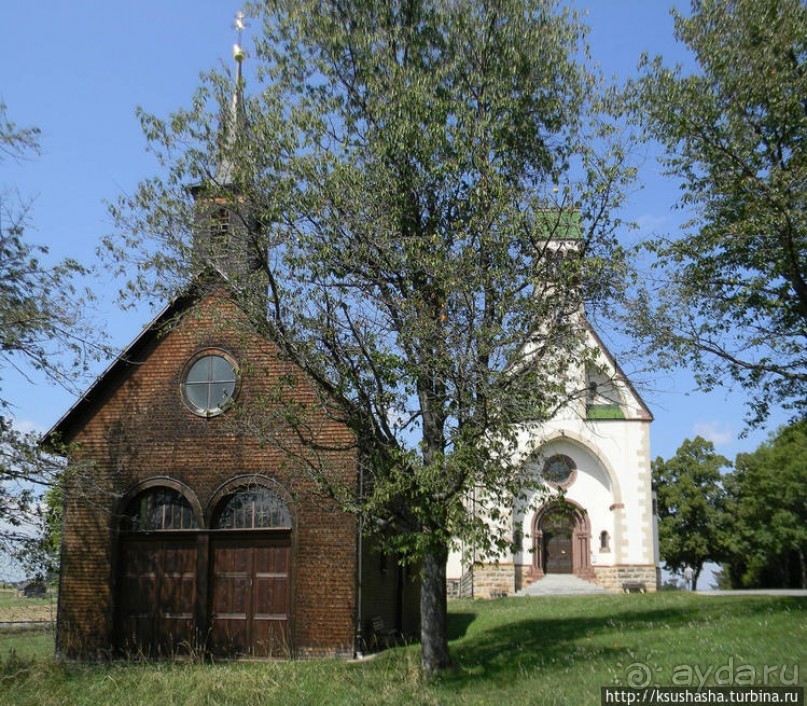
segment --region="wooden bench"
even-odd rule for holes
[[[622,582],[622,589],[624,593],[646,593],[646,586],[644,582],[633,581],[635,582]]]

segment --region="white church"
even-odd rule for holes
[[[554,574],[578,577],[570,581],[613,591],[656,591],[659,565],[657,527],[651,481],[650,432],[652,414],[586,318],[582,308],[575,314],[582,329],[590,360],[576,371],[570,383],[581,392],[550,421],[520,428],[518,450],[524,468],[541,487],[512,511],[505,513],[505,531],[513,536],[513,549],[492,557],[478,557],[473,546],[457,543],[450,554],[446,570],[450,596],[484,598],[529,593],[539,588],[539,582]],[[579,232],[564,238],[553,238],[554,246],[561,250],[576,249]]]

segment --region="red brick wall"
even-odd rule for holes
[[[293,641],[299,654],[352,652],[355,614],[356,527],[354,519],[318,496],[311,476],[273,443],[261,443],[266,430],[256,431],[267,419],[259,403],[279,380],[292,375],[297,383],[283,394],[305,405],[318,438],[344,449],[330,452],[327,460],[334,479],[354,487],[356,466],[351,433],[320,410],[314,388],[302,374],[279,356],[275,346],[242,326],[243,315],[226,296],[213,294],[189,309],[173,328],[137,351],[137,359],[123,369],[119,366],[91,391],[91,396],[60,427],[66,438],[80,445],[75,456],[78,469],[69,484],[65,518],[57,650],[68,656],[102,657],[111,647],[115,588],[115,553],[117,520],[113,516],[127,490],[146,479],[164,475],[191,488],[208,520],[217,488],[233,476],[255,473],[273,478],[291,494],[296,521],[293,542]],[[182,370],[190,357],[205,347],[220,347],[233,355],[243,369],[234,409],[210,419],[193,414],[181,399]],[[300,452],[286,431],[278,434]]]

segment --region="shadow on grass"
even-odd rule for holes
[[[474,635],[472,640],[463,641],[453,647],[453,655],[458,664],[474,673],[497,679],[516,677],[526,668],[551,668],[555,666],[564,668],[577,658],[609,657],[624,654],[626,649],[623,645],[625,633],[635,629],[645,629],[650,624],[686,622],[688,617],[694,617],[696,610],[655,609],[641,612],[615,612],[610,615],[549,618],[538,617],[519,620],[488,629]],[[577,643],[583,639],[596,637],[612,633],[615,639],[611,645]]]
[[[477,617],[475,613],[461,612],[463,613],[449,613],[448,618],[448,638],[450,641],[459,639],[464,637],[469,627]]]
[[[564,610],[543,601],[523,605],[512,621],[486,627],[480,624],[489,622],[482,613],[497,610],[496,605],[486,606],[478,614],[461,612],[451,616],[450,627],[451,651],[458,668],[445,674],[440,681],[449,687],[480,681],[506,682],[523,677],[525,671],[565,671],[576,662],[598,662],[603,665],[614,664],[632,650],[659,649],[659,643],[678,634],[683,637],[696,624],[706,623],[717,624],[728,614],[741,619],[759,613],[797,612],[807,610],[807,599],[783,598],[767,601],[750,601],[734,598],[707,600],[703,599],[650,603],[630,597],[618,597],[602,604],[592,611]],[[480,623],[465,639],[469,627],[476,620]],[[517,617],[524,613],[533,613],[528,617]]]

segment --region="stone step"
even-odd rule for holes
[[[577,595],[585,595],[608,594],[612,592],[571,574],[549,574],[517,592],[515,596]]]

